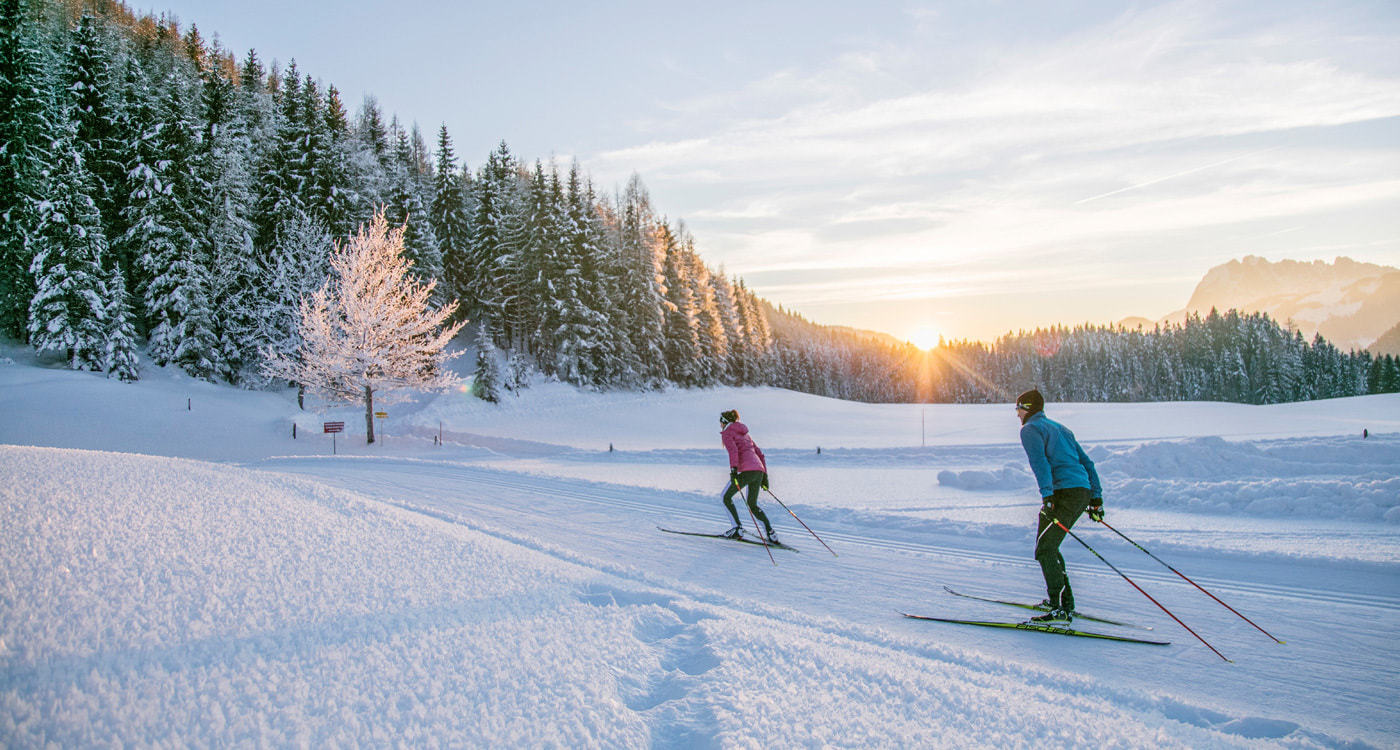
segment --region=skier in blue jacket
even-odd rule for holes
[[[1050,623],[1071,622],[1074,612],[1074,598],[1059,547],[1069,529],[1087,508],[1091,520],[1103,520],[1102,487],[1093,463],[1068,428],[1048,418],[1044,412],[1044,398],[1038,390],[1032,389],[1017,397],[1016,410],[1022,423],[1020,438],[1038,485],[1042,501],[1038,524],[1035,556],[1041,567],[1047,590],[1047,599],[1042,603],[1050,609],[1046,614],[1033,617],[1033,621]]]

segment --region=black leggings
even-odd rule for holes
[[[728,486],[723,497],[724,505],[731,515],[736,526],[742,526],[732,497],[742,488],[747,488],[747,504],[749,509],[753,514],[763,525],[766,533],[772,533],[771,524],[763,511],[757,504],[764,472],[758,471],[746,471],[738,474],[738,482],[731,481]]]
[[[1053,523],[1052,518],[1059,521],[1067,528],[1072,527],[1090,502],[1090,491],[1086,488],[1068,488],[1055,491],[1051,497],[1054,510],[1040,513],[1035,556],[1041,567],[1047,590],[1047,596],[1052,606],[1073,610],[1074,598],[1066,571],[1065,563],[1059,548],[1067,532],[1057,524]]]

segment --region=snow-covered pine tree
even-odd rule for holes
[[[355,135],[362,143],[366,145],[373,156],[386,167],[391,156],[391,146],[387,130],[376,98],[372,96],[366,96],[362,104],[355,131]]]
[[[270,354],[284,358],[293,356],[301,347],[300,327],[302,302],[325,284],[330,272],[330,256],[333,249],[332,238],[324,224],[298,211],[279,225],[274,243],[263,264],[258,268],[255,283],[237,295],[230,306],[247,311],[238,318],[248,326],[238,332],[246,345],[256,348],[256,355],[249,361],[250,369],[242,376],[259,383],[266,372],[262,362]]]
[[[195,164],[196,185],[208,193],[200,202],[208,207],[206,224],[202,227],[202,242],[208,249],[209,298],[220,305],[219,314],[213,319],[220,369],[219,376],[230,382],[239,382],[243,373],[257,362],[257,348],[246,334],[254,325],[251,307],[236,302],[247,299],[257,281],[257,259],[253,243],[253,180],[248,171],[248,157],[251,147],[232,82],[226,77],[221,66],[213,65],[205,72],[202,93],[202,134]]]
[[[430,223],[419,177],[419,164],[415,147],[409,136],[395,120],[391,128],[391,135],[395,142],[394,158],[389,173],[390,196],[385,208],[386,219],[392,224],[404,227],[403,240],[408,259],[412,262],[414,271],[423,282],[442,279],[442,255]]]
[[[584,184],[581,200],[581,239],[584,251],[586,277],[592,290],[586,302],[600,323],[599,341],[594,349],[600,385],[636,387],[635,353],[628,338],[619,324],[621,317],[618,312],[620,297],[620,256],[612,242],[614,236],[607,228],[616,221],[615,211],[598,198],[591,181]]]
[[[110,273],[107,278],[108,303],[106,309],[106,333],[104,367],[109,377],[116,377],[123,382],[133,382],[139,379],[139,361],[137,353],[136,329],[133,320],[130,298],[120,266],[112,262]]]
[[[747,385],[756,385],[765,383],[770,371],[768,364],[771,344],[771,334],[766,317],[756,296],[749,290],[741,279],[734,287],[739,317],[742,322],[744,330],[742,355],[743,359],[740,363],[741,383]]]
[[[507,358],[507,363],[504,384],[507,389],[516,394],[520,391],[529,387],[532,370],[529,363],[528,357],[522,349],[511,349]],[[1377,383],[1384,382],[1384,370],[1378,370]]]
[[[511,348],[526,347],[526,339],[535,331],[517,329],[518,321],[507,320],[507,307],[517,303],[519,288],[519,258],[525,235],[524,214],[517,174],[517,162],[503,140],[480,168],[473,198],[476,208],[472,223],[472,239],[469,264],[472,276],[467,283],[472,294],[463,302],[467,305],[467,315],[492,319],[502,330],[496,332],[508,340]]]
[[[250,49],[239,68],[238,77],[238,89],[240,109],[251,143],[256,144],[265,142],[273,131],[275,117],[271,95],[267,88],[266,71],[255,50]]]
[[[332,399],[364,403],[367,442],[374,443],[373,411],[376,393],[384,401],[403,389],[438,390],[454,387],[457,379],[442,366],[460,353],[445,353],[445,347],[466,323],[449,324],[456,302],[434,310],[430,305],[436,281],[419,284],[404,253],[403,227],[391,228],[381,212],[330,257],[334,277],[302,302],[299,329],[303,345],[291,356],[267,352],[267,375],[300,383]]]
[[[688,276],[688,266],[677,238],[671,227],[664,224],[660,228],[662,245],[665,255],[664,268],[664,354],[668,377],[671,382],[682,387],[691,387],[699,383],[699,341],[695,320],[695,304]]]
[[[40,226],[39,205],[45,197],[44,175],[47,151],[53,141],[52,102],[48,83],[49,63],[40,39],[40,32],[30,19],[28,4],[19,0],[0,0],[0,145],[0,233],[0,332],[18,338],[27,336],[30,303],[36,291],[30,268],[36,249],[31,245]]]
[[[202,36],[198,30],[197,25],[191,24],[190,30],[186,34],[183,40],[183,47],[185,56],[194,67],[197,73],[202,74],[206,72],[211,65],[211,56]]]
[[[148,351],[155,365],[177,364],[193,376],[210,380],[222,371],[210,300],[207,261],[208,248],[199,229],[202,219],[190,214],[202,195],[209,195],[208,186],[199,186],[194,168],[197,132],[186,106],[193,98],[179,74],[173,71],[167,75],[155,125],[138,143],[138,166],[128,175],[132,184],[131,201],[127,209],[130,228],[121,242],[135,252],[137,268],[142,272],[144,312],[149,326]]]
[[[604,377],[609,386],[634,390],[643,385],[642,367],[626,326],[627,312],[621,309],[627,272],[622,240],[622,218],[615,203],[597,196],[590,181],[588,188],[589,201],[593,206],[591,229],[596,235],[596,242],[600,250],[599,264],[600,274],[601,311],[607,320],[607,331],[610,342]]]
[[[553,265],[558,275],[551,279],[554,293],[551,300],[555,313],[551,324],[556,326],[554,361],[555,371],[562,380],[576,385],[595,388],[605,385],[605,368],[610,348],[607,318],[595,306],[602,296],[597,265],[601,250],[594,244],[598,239],[589,226],[592,207],[582,182],[578,165],[574,162],[569,173],[562,241],[555,249],[556,261]]]
[[[696,326],[699,348],[697,379],[698,385],[709,386],[721,382],[728,372],[728,343],[723,326],[711,274],[694,248],[694,238],[687,231],[683,240],[684,257],[690,263],[689,278],[696,307]]]
[[[443,289],[445,295],[460,299],[466,296],[470,275],[468,266],[471,237],[462,174],[458,169],[456,157],[447,127],[444,123],[440,128],[432,199],[428,210],[428,219],[438,243],[443,260]]]
[[[475,343],[477,348],[472,387],[472,394],[482,400],[492,403],[499,402],[502,383],[502,375],[498,358],[498,351],[495,346],[490,326],[485,321],[478,325]]]
[[[356,117],[350,138],[345,144],[345,151],[349,158],[348,166],[356,195],[355,225],[366,223],[373,217],[374,213],[389,203],[391,191],[388,176],[393,160],[393,153],[377,101],[371,96],[366,96]]]
[[[742,347],[743,328],[738,316],[734,288],[722,268],[719,273],[712,274],[711,282],[714,292],[716,308],[723,331],[725,344],[724,370],[721,376],[721,381],[731,385],[739,383],[741,379],[739,370],[741,366],[739,360]],[[789,359],[788,370],[793,365]]]
[[[334,237],[347,237],[352,230],[358,217],[366,211],[357,184],[355,165],[357,145],[352,136],[346,112],[336,86],[329,86],[323,104],[309,109],[313,118],[310,128],[315,165],[310,192],[310,202],[314,215],[319,216],[325,223]],[[309,85],[305,89],[314,92],[315,88]]]
[[[64,353],[71,369],[103,370],[106,338],[105,308],[107,292],[101,268],[107,245],[97,208],[90,194],[94,187],[77,151],[71,126],[67,126],[64,133],[55,141],[45,200],[40,206],[38,230],[32,244],[36,251],[30,269],[34,277],[36,292],[30,303],[28,329],[30,343],[39,351],[56,351]]]
[[[261,249],[269,248],[282,221],[298,212],[314,215],[306,200],[312,183],[311,156],[307,150],[310,139],[307,116],[302,113],[307,101],[302,95],[300,75],[293,60],[284,76],[277,94],[276,127],[272,145],[263,151],[263,157],[257,168],[258,177],[253,218],[256,245]]]
[[[106,224],[119,215],[124,205],[122,201],[125,173],[124,129],[119,121],[120,99],[116,96],[118,84],[107,47],[109,43],[102,30],[103,23],[89,13],[84,13],[72,34],[65,61],[64,85],[72,106],[71,117],[76,129],[76,143],[84,165],[93,182],[92,196],[110,239],[114,236]]]
[[[410,161],[411,165],[410,173],[418,184],[421,193],[430,189],[434,173],[432,155],[417,123],[415,122],[409,127],[409,136],[411,157]]]
[[[521,241],[514,258],[513,304],[503,304],[511,318],[511,329],[532,331],[518,346],[537,358],[544,373],[555,372],[556,335],[560,326],[559,310],[554,301],[557,293],[555,287],[568,264],[561,254],[565,240],[563,206],[558,204],[554,188],[558,186],[557,171],[551,176],[546,175],[541,161],[536,160],[522,206],[523,214]]]
[[[635,356],[634,371],[638,382],[653,387],[660,386],[667,378],[664,350],[665,302],[661,286],[660,259],[663,254],[662,233],[651,208],[649,197],[639,178],[633,174],[620,199],[621,211],[618,243],[623,271],[619,279],[616,325],[629,340]]]

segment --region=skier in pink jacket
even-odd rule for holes
[[[739,413],[735,410],[728,410],[721,413],[720,418],[722,441],[728,453],[730,468],[730,480],[723,497],[723,501],[734,522],[734,527],[724,534],[727,538],[742,538],[742,526],[732,497],[742,489],[747,489],[747,504],[754,517],[763,524],[767,542],[778,543],[770,522],[766,515],[758,505],[759,490],[768,488],[768,478],[764,454],[751,438],[747,426],[739,421]]]

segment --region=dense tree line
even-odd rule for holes
[[[114,0],[0,0],[0,332],[65,357],[71,367],[139,378],[138,352],[203,379],[266,387],[265,362],[299,351],[299,304],[327,281],[332,244],[345,241],[379,209],[402,233],[404,251],[420,281],[435,282],[434,306],[456,300],[477,354],[475,391],[487,400],[526,384],[534,371],[591,389],[765,384],[867,401],[986,401],[1038,384],[1052,398],[1082,400],[1222,399],[1257,403],[1396,390],[1395,359],[1338,352],[1321,339],[1308,343],[1264,317],[1228,314],[1148,332],[1086,327],[1009,335],[990,345],[958,341],[929,353],[877,336],[812,324],[762,301],[742,282],[704,264],[685,225],[658,214],[639,178],[611,194],[601,193],[579,166],[522,160],[502,141],[474,171],[460,160],[445,125],[432,143],[369,98],[352,114],[336,90],[296,67],[267,66],[253,50],[239,58],[169,19],[138,15]]]
[[[382,208],[390,224],[404,228],[404,251],[422,280],[438,280],[436,304],[460,299],[460,317],[509,364],[481,361],[479,392],[522,384],[532,369],[587,388],[766,383],[771,339],[759,300],[741,283],[703,264],[684,225],[658,216],[638,178],[614,195],[601,195],[579,167],[522,161],[502,142],[475,172],[460,163],[445,125],[431,150],[416,125],[406,127],[370,99],[352,116],[335,89],[290,66],[268,69],[252,50],[241,59],[206,41],[194,25],[184,32],[172,20],[132,14],[122,3],[0,0],[0,59],[6,175],[0,194],[6,232],[0,251],[0,331],[66,357],[72,366],[136,378],[138,342],[156,365],[174,364],[200,378],[258,386],[266,358],[297,351],[297,305],[326,279],[330,249]]]
[[[991,344],[965,341],[947,342],[927,352],[876,337],[830,332],[823,339],[818,328],[794,332],[790,323],[779,330],[774,350],[780,363],[776,384],[823,395],[869,401],[972,403],[1006,401],[1033,385],[1055,401],[1102,402],[1201,400],[1264,404],[1400,391],[1400,359],[1390,355],[1373,356],[1365,351],[1342,352],[1319,336],[1310,341],[1262,313],[1245,314],[1233,311],[1191,316],[1179,325],[1156,326],[1151,330],[1098,326],[1058,327],[1004,335]]]

